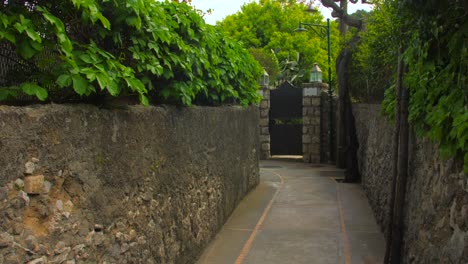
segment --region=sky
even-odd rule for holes
[[[205,11],[209,9],[213,9],[213,13],[205,15],[205,21],[209,24],[215,25],[216,21],[220,21],[228,15],[233,14],[240,11],[241,6],[245,3],[253,2],[253,0],[219,0],[215,1],[211,0],[192,0],[192,4],[198,9]],[[352,4],[351,1],[348,5],[348,14],[354,13],[357,9],[363,9],[369,11],[372,6],[368,4],[360,4],[362,3]],[[324,7],[319,4],[319,8],[321,12],[325,18],[331,18],[331,10]],[[317,3],[320,1],[316,1]]]

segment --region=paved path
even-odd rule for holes
[[[343,173],[333,167],[324,166],[320,167],[298,162],[269,160],[261,162],[261,182],[258,187],[246,196],[211,244],[206,249],[197,264],[275,264],[328,263],[332,264],[371,263],[382,263],[384,252],[384,238],[376,224],[366,198],[359,185],[338,183],[333,178],[343,178]]]

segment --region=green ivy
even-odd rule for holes
[[[427,138],[439,145],[440,153],[442,158],[459,157],[464,160],[464,171],[468,174],[468,88],[467,84],[468,68],[468,22],[464,19],[465,13],[462,3],[456,0],[442,1],[431,1],[406,0],[402,1],[389,1],[384,3],[394,6],[396,11],[389,19],[394,22],[396,30],[393,36],[399,39],[406,46],[406,51],[403,56],[407,67],[404,81],[410,92],[409,120],[418,136]],[[388,88],[383,105],[387,113],[392,114],[395,101],[394,93]]]
[[[88,96],[95,93],[106,94],[112,96],[137,95],[143,105],[148,105],[152,99],[156,102],[190,105],[194,102],[204,102],[208,104],[217,104],[225,102],[246,105],[259,102],[257,81],[261,74],[261,67],[240,44],[228,38],[211,26],[206,24],[196,10],[185,4],[170,2],[158,2],[139,0],[130,1],[118,0],[112,1],[78,0],[60,1],[48,0],[36,4],[32,1],[23,5],[2,3],[0,15],[0,41],[6,41],[12,44],[23,60],[34,67],[33,73],[6,87],[0,87],[0,101],[23,93],[37,96],[41,101],[47,98],[51,82],[61,89],[71,89],[80,96]],[[42,62],[52,52],[55,56],[51,64]]]

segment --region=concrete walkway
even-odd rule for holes
[[[258,187],[246,196],[211,244],[207,247],[197,264],[242,264],[298,264],[302,263],[313,264],[328,263],[332,264],[371,263],[382,263],[385,243],[383,235],[376,224],[365,195],[358,184],[349,184],[337,183],[333,178],[343,178],[343,172],[331,166],[322,166],[282,160],[261,161],[261,182]]]

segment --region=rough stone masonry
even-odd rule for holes
[[[128,110],[105,110],[85,105],[48,105],[44,106],[16,107],[0,106],[0,253],[0,263],[193,263],[201,251],[223,224],[244,195],[258,183],[259,177],[258,109],[252,108],[228,107],[211,108],[207,107],[184,108],[131,106]]]
[[[461,160],[450,159],[446,161],[440,157],[437,146],[428,141],[410,136],[410,150],[409,171],[405,209],[403,259],[403,263],[468,263],[468,176],[464,174]],[[358,104],[353,107],[356,120],[356,127],[360,145],[358,153],[359,165],[362,178],[362,183],[378,222],[383,230],[388,220],[388,197],[390,192],[392,169],[392,123],[382,116],[380,105],[364,104]]]

